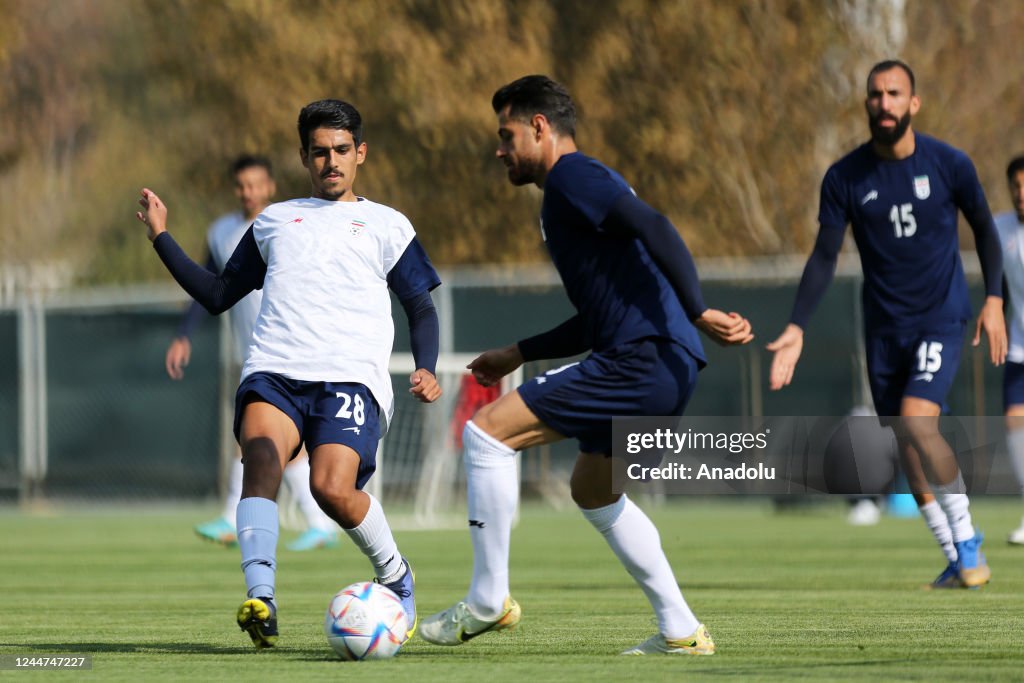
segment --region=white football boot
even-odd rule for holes
[[[446,610],[433,615],[423,620],[419,628],[421,637],[428,642],[439,645],[454,646],[459,645],[485,633],[515,629],[521,618],[521,607],[508,595],[504,602],[502,614],[493,619],[481,619],[473,613],[465,602],[460,602]]]

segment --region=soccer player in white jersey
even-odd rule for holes
[[[149,227],[148,234],[162,260],[182,287],[213,314],[225,311],[253,289],[263,288],[264,294],[236,398],[235,431],[242,448],[244,469],[242,497],[237,509],[237,529],[248,596],[237,612],[237,622],[259,648],[274,645],[278,637],[275,586],[278,513],[275,501],[284,466],[304,444],[310,455],[312,493],[325,512],[335,520],[372,563],[377,580],[399,595],[407,614],[410,637],[417,626],[412,568],[399,551],[379,502],[362,489],[375,469],[376,446],[393,413],[393,397],[388,365],[394,334],[388,289],[394,292],[407,314],[417,370],[410,375],[410,393],[421,402],[434,402],[442,393],[434,375],[438,349],[438,321],[429,292],[441,283],[407,218],[397,211],[354,194],[353,183],[367,152],[360,113],[350,104],[336,99],[309,103],[299,114],[300,157],[311,179],[312,197],[270,205],[247,231],[222,273],[217,276],[189,259],[166,231],[167,208],[156,194],[144,188],[137,217]]]
[[[541,234],[577,314],[552,330],[482,354],[469,365],[479,382],[490,386],[528,360],[563,358],[590,351],[584,360],[537,377],[476,412],[463,431],[470,535],[475,556],[467,598],[424,620],[420,635],[431,643],[454,646],[481,635],[515,627],[522,610],[509,593],[510,526],[518,500],[515,451],[568,438],[577,438],[580,451],[569,483],[573,499],[647,597],[658,621],[658,633],[621,654],[713,655],[716,646],[683,597],[653,523],[626,495],[612,493],[612,421],[614,416],[681,415],[693,391],[699,370],[706,363],[697,328],[721,344],[744,344],[752,339],[750,323],[737,314],[728,314],[704,306],[692,256],[669,220],[640,200],[617,172],[578,151],[575,141],[575,106],[565,88],[546,76],[532,74],[500,88],[491,99],[500,135],[497,153],[514,185],[532,184],[542,189]]]
[[[1003,394],[1008,433],[1007,440],[1011,463],[1024,493],[1024,156],[1018,156],[1009,163],[1006,173],[1011,199],[1015,210],[995,215],[995,223],[998,231],[1004,256],[1004,275],[1009,294],[1009,353],[1004,373]],[[1021,526],[1009,534],[1008,543],[1015,545],[1024,545],[1024,519]]]
[[[920,108],[912,69],[900,60],[886,60],[873,66],[867,77],[865,107],[872,138],[830,166],[822,182],[817,241],[803,272],[789,324],[767,349],[774,353],[770,374],[770,388],[777,391],[790,383],[802,351],[804,328],[832,279],[847,225],[852,226],[864,273],[863,306],[868,374],[876,413],[895,423],[903,465],[922,516],[946,557],[947,566],[930,585],[935,588],[973,588],[988,582],[991,573],[980,547],[984,536],[974,528],[962,477],[954,454],[938,430],[938,420],[958,367],[966,324],[972,313],[959,251],[958,214],[962,212],[973,231],[987,295],[975,325],[973,345],[979,345],[983,330],[989,342],[989,358],[996,367],[1005,361],[1007,343],[1002,308],[1002,258],[992,216],[972,162],[964,152],[913,129],[912,118]]]
[[[215,220],[207,232],[208,259],[205,266],[212,272],[221,272],[247,229],[268,204],[276,189],[270,160],[262,156],[245,154],[234,159],[230,171],[240,208]],[[307,525],[305,531],[287,546],[290,550],[302,551],[336,546],[338,542],[337,526],[318,506],[309,488],[309,467],[308,458],[304,450],[285,467],[284,481]],[[201,538],[228,546],[237,544],[235,516],[242,489],[242,465],[239,452],[235,452],[231,464],[222,514],[215,519],[195,525],[194,529]],[[192,352],[191,335],[199,321],[207,315],[200,304],[193,300],[183,316],[176,334],[165,353],[165,367],[172,380],[182,380]],[[252,331],[263,296],[259,289],[243,297],[229,312],[234,344],[233,374],[237,375],[247,354]]]

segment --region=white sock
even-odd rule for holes
[[[327,531],[333,531],[337,528],[333,520],[324,513],[313,497],[310,490],[310,469],[308,457],[300,456],[291,461],[285,468],[283,478],[292,497],[296,502],[306,522],[307,527]]]
[[[241,497],[243,473],[243,466],[240,458],[235,458],[229,468],[226,492],[222,517],[234,526],[236,523],[236,510]]]
[[[241,500],[237,507],[237,535],[242,558],[241,567],[245,576],[248,597],[274,597],[276,562],[276,547],[279,533],[278,520],[278,507],[275,501],[257,497],[250,497]]]
[[[934,536],[946,558],[951,563],[956,561],[958,554],[953,543],[953,536],[945,513],[937,501],[935,500],[918,507],[926,524]]]
[[[370,561],[377,577],[383,583],[389,583],[401,577],[404,571],[403,561],[379,501],[368,493],[370,500],[370,506],[364,519],[357,527],[343,530]]]
[[[1008,431],[1007,439],[1010,461],[1012,465],[1023,495],[1024,493],[1024,429],[1016,429]]]
[[[509,583],[509,554],[511,530],[519,495],[516,452],[484,432],[470,420],[466,424],[463,433],[464,454],[463,459],[466,473],[469,528],[474,556],[472,579],[466,601],[473,613],[485,620],[501,615],[506,597],[510,594]]]
[[[668,639],[684,638],[695,633],[700,624],[684,599],[660,543],[660,536],[654,524],[625,494],[618,501],[610,505],[592,510],[581,509],[584,516],[604,537],[616,555],[646,595],[656,614],[661,634]]]
[[[975,534],[969,507],[969,500],[966,494],[945,493],[935,495],[947,518],[954,543],[970,540]]]

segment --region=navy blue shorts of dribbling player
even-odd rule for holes
[[[945,407],[945,401],[957,372],[963,343],[964,323],[951,323],[913,331],[868,335],[866,339],[867,368],[876,412],[881,416],[898,416],[903,397],[912,397],[924,399]]]
[[[1008,361],[1004,365],[1003,384],[1003,391],[1004,411],[1012,406],[1024,405],[1024,363]]]
[[[376,451],[381,436],[379,407],[369,390],[363,384],[302,381],[290,379],[274,373],[257,372],[246,377],[236,391],[234,426],[235,437],[239,439],[242,413],[248,403],[258,400],[271,404],[286,414],[294,423],[307,450],[311,455],[318,446],[326,444],[341,444],[353,449],[361,458],[355,487],[361,490],[376,469]]]
[[[696,360],[682,347],[666,338],[644,338],[594,353],[580,362],[552,370],[528,381],[517,389],[529,409],[547,426],[564,436],[578,439],[581,452],[610,454],[612,447],[612,417],[681,415],[694,389],[699,368]]]

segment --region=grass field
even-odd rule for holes
[[[211,512],[208,508],[94,508],[35,514],[0,509],[0,655],[93,655],[91,672],[0,672],[0,678],[83,677],[99,680],[252,680],[467,681],[480,682],[716,680],[767,681],[1020,680],[1024,674],[1024,549],[1006,546],[1003,535],[1020,521],[1020,499],[977,500],[973,507],[976,522],[989,533],[986,549],[993,571],[994,583],[979,591],[928,592],[920,588],[942,569],[943,561],[920,520],[884,519],[877,527],[847,527],[838,501],[804,514],[774,514],[767,502],[680,500],[653,512],[687,600],[710,630],[720,650],[715,657],[617,657],[617,652],[655,632],[646,601],[600,538],[577,513],[527,507],[513,536],[512,591],[524,608],[524,620],[516,633],[486,636],[458,648],[433,647],[415,637],[397,658],[383,662],[345,663],[334,658],[322,634],[322,619],[329,597],[345,584],[369,578],[368,563],[350,546],[304,554],[279,550],[280,642],[275,650],[255,652],[233,621],[244,592],[237,551],[204,544],[192,536],[191,525]],[[420,614],[443,609],[465,593],[471,562],[468,534],[461,531],[398,532],[399,544],[416,565]]]

